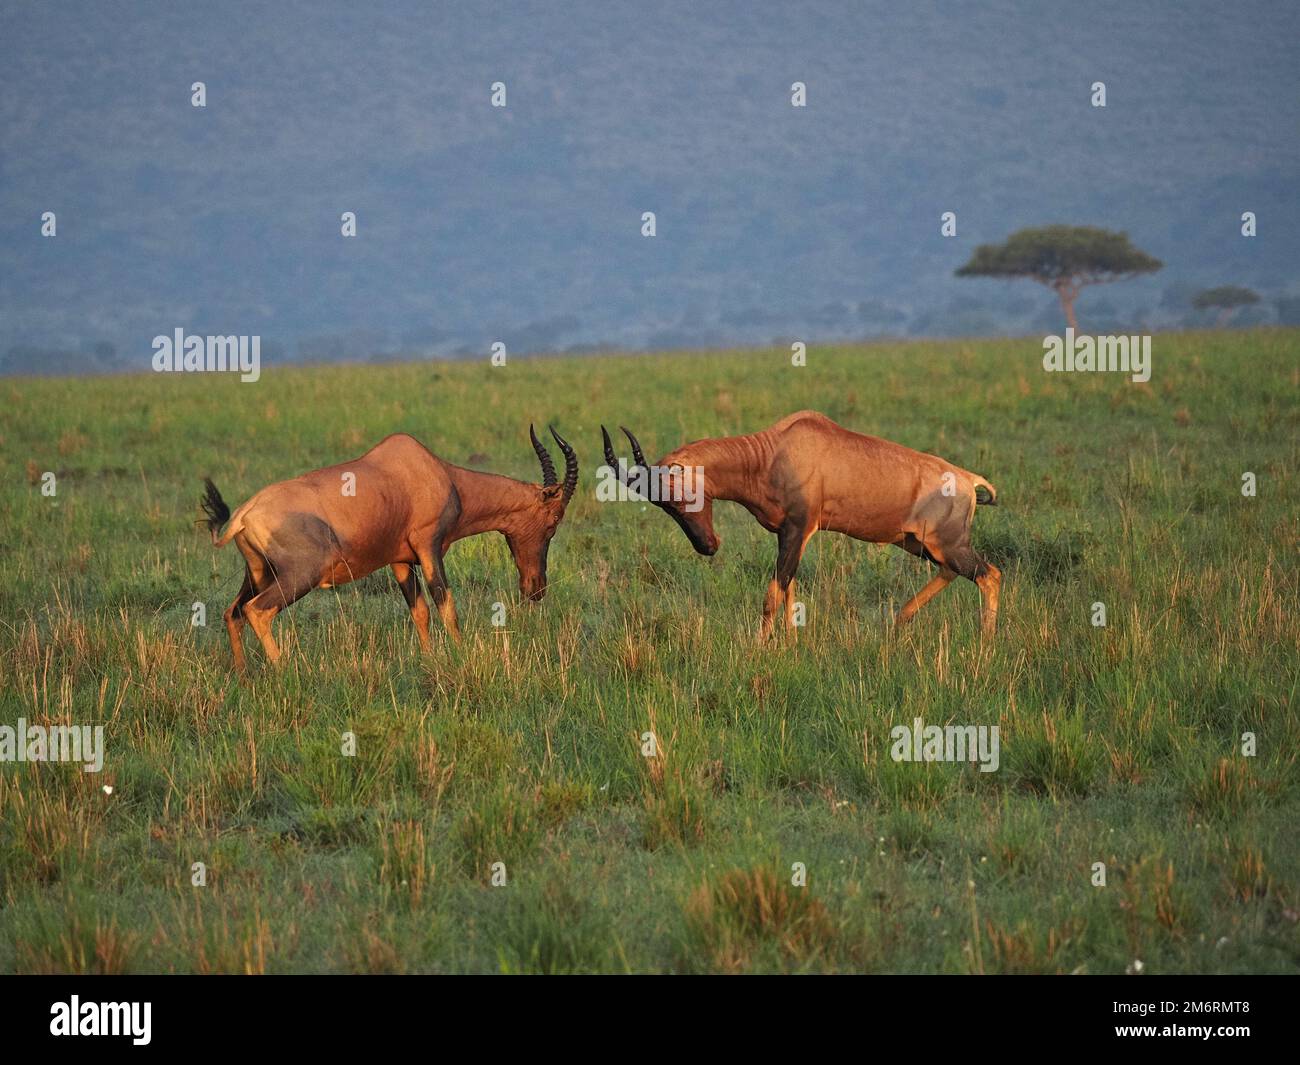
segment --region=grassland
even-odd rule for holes
[[[108,759],[98,776],[61,764],[0,765],[0,971],[706,971],[1117,972],[1296,971],[1300,966],[1300,717],[1297,710],[1300,331],[1158,335],[1149,386],[1105,374],[1044,374],[1033,340],[813,347],[802,369],[780,350],[454,364],[268,369],[256,385],[197,374],[0,382],[0,722],[104,724]],[[276,623],[289,665],[271,671],[248,634],[251,682],[236,683],[220,617],[242,574],[234,548],[216,554],[192,524],[203,473],[235,503],[265,483],[356,455],[389,431],[408,430],[446,458],[536,480],[527,422],[554,422],[579,449],[584,479],[550,552],[550,594],[540,607],[518,607],[514,568],[499,536],[461,542],[447,558],[466,640],[423,655],[389,573],[302,600]],[[998,486],[1002,506],[978,512],[975,544],[1006,571],[999,638],[980,648],[976,589],[961,581],[897,632],[884,619],[926,581],[926,566],[901,552],[823,534],[812,541],[799,578],[808,621],[798,640],[756,641],[757,617],[776,545],[740,508],[719,503],[720,554],[707,561],[653,508],[595,501],[600,423],[630,425],[655,455],[689,438],[754,430],[805,406],[984,473]],[[1001,769],[891,761],[888,730],[913,719],[1000,726]],[[657,733],[659,756],[641,755],[645,731]],[[206,603],[208,626],[191,626],[193,602]],[[57,474],[57,496],[40,494],[43,472]],[[504,630],[490,624],[496,601],[509,607]],[[807,887],[790,885],[794,862],[807,866]],[[207,886],[192,886],[192,863],[206,863]],[[488,883],[496,861],[506,863],[506,886]],[[1242,733],[1256,734],[1257,755],[1242,756]],[[1107,626],[1093,626],[1093,603],[1106,603]],[[347,731],[357,735],[356,757],[339,752]]]

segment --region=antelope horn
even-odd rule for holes
[[[634,465],[627,472],[639,467],[645,470],[648,477],[651,471],[638,440],[630,430],[624,426],[620,427],[629,440],[632,449]],[[654,498],[653,492],[645,498],[657,507],[664,508],[665,504],[661,500]],[[610,447],[608,435],[606,433],[606,445],[607,457],[612,456],[612,448]]]
[[[529,433],[532,444],[541,465],[543,476],[543,486],[550,486],[557,483],[557,476],[552,459],[536,435],[533,425],[530,423]]]
[[[621,427],[631,444],[634,458],[636,465],[648,468],[644,455],[638,441],[631,431],[625,427]]]
[[[603,440],[603,447],[606,464],[612,469],[616,477],[622,480],[619,460],[614,453],[612,442],[608,432],[602,424],[601,428]]]
[[[645,459],[639,444],[631,433],[624,426],[623,431],[629,438],[633,447],[634,465],[624,468],[620,467],[620,460],[615,456],[611,440],[607,430],[602,424],[602,431],[606,463],[614,472],[619,481],[630,488],[633,487],[628,477],[637,466],[646,467]]]
[[[556,432],[552,426],[547,427],[565,457],[565,474],[563,484],[563,497],[566,502],[570,499],[576,487],[578,476],[578,461],[575,453],[571,446]]]

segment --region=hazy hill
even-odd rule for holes
[[[1300,71],[1293,58],[1300,8],[1279,4],[985,3],[976,8],[886,4],[497,4],[490,19],[463,5],[414,4],[321,13],[312,5],[221,4],[124,20],[115,9],[32,7],[0,14],[0,346],[85,351],[110,342],[124,365],[141,366],[153,335],[182,326],[197,332],[259,333],[289,356],[322,359],[479,352],[500,338],[514,351],[759,343],[777,338],[1043,331],[1060,323],[1051,295],[1031,285],[957,280],[951,274],[975,246],[1023,225],[1061,220],[1123,228],[1168,267],[1154,278],[1085,294],[1080,321],[1096,329],[1187,323],[1186,295],[1200,284],[1248,283],[1269,297],[1254,317],[1278,320],[1277,297],[1300,297],[1295,188],[1300,177]],[[1248,241],[1237,232],[1242,210],[1257,212],[1260,236]],[[41,211],[57,211],[59,237],[39,237]],[[958,237],[939,237],[941,211],[958,212]],[[339,236],[339,214],[358,212],[359,237]],[[489,107],[489,85],[506,81],[508,108]],[[790,107],[791,82],[807,82],[808,108]],[[640,214],[657,212],[658,237],[640,237]],[[1108,107],[1089,105],[1091,83],[1107,83]],[[190,107],[190,85],[207,83],[207,108]]]

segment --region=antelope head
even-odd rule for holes
[[[578,462],[572,447],[551,427],[550,432],[564,456],[565,468],[563,482],[559,481],[552,459],[530,424],[530,438],[540,464],[543,476],[541,485],[531,486],[537,492],[529,504],[513,515],[509,530],[503,530],[520,576],[520,593],[526,600],[537,601],[544,597],[547,584],[547,558],[549,546],[577,484]]]
[[[684,532],[694,549],[702,555],[713,556],[719,548],[720,540],[714,531],[712,520],[712,498],[706,490],[703,475],[692,466],[666,461],[652,468],[646,462],[641,446],[630,430],[622,426],[632,448],[633,465],[623,471],[616,456],[607,430],[602,426],[605,459],[620,481],[633,491],[648,495],[647,500],[668,514]]]

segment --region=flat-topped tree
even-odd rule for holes
[[[1217,309],[1219,311],[1217,324],[1224,325],[1238,308],[1259,303],[1260,297],[1253,290],[1240,286],[1226,285],[1200,291],[1192,298],[1192,307],[1197,310]]]
[[[1133,246],[1126,234],[1085,226],[1050,225],[1019,230],[1000,245],[979,245],[968,262],[956,271],[957,276],[1008,278],[1027,278],[1048,286],[1056,292],[1069,327],[1078,329],[1073,305],[1081,289],[1089,285],[1112,282],[1159,270],[1163,263]]]

